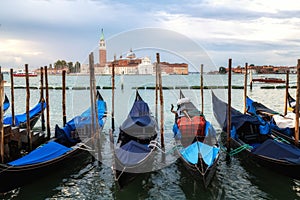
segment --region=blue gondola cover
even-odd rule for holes
[[[39,147],[25,156],[21,158],[16,160],[9,163],[8,164],[12,166],[22,166],[26,165],[35,164],[48,161],[56,158],[62,155],[71,150],[71,148],[66,147],[60,144],[53,141],[51,141],[44,145]]]
[[[197,164],[198,162],[198,155],[200,154],[202,157],[205,163],[209,166],[211,166],[213,163],[218,154],[219,150],[219,148],[208,145],[201,142],[195,142],[189,146],[185,148],[180,151],[183,157],[189,162],[193,164]]]
[[[5,94],[5,99],[3,105],[3,110],[4,112],[9,108],[10,104],[10,103],[7,96]]]
[[[300,164],[300,149],[292,145],[280,142],[274,140],[268,139],[258,147],[255,149],[253,149],[253,153],[257,155],[260,155],[265,156],[271,158],[282,160],[285,160],[293,163]]]
[[[145,138],[149,138],[153,136],[157,135],[158,126],[153,116],[151,115],[150,110],[147,103],[145,102],[140,98],[135,101],[126,119],[122,124],[120,128],[125,133],[134,137]]]
[[[138,163],[148,155],[151,150],[150,148],[145,145],[139,143],[132,140],[131,141],[127,143],[120,148],[116,150],[116,154],[118,158],[123,164],[127,166],[134,165]]]
[[[55,137],[58,138],[64,137],[65,138],[70,142],[73,144],[75,144],[80,141],[79,138],[72,138],[71,133],[71,132],[76,130],[76,129],[84,127],[86,125],[92,124],[91,123],[91,110],[89,107],[87,110],[83,112],[80,116],[77,116],[72,119],[66,123],[66,125],[62,128],[61,128],[57,125],[56,124],[55,131]],[[106,102],[101,100],[98,100],[97,103],[98,114],[98,118],[99,126],[102,127],[103,127],[104,123],[103,118],[105,114],[106,110]]]
[[[38,103],[35,107],[30,110],[29,114],[30,118],[31,118],[36,115],[40,113],[42,110],[42,103],[40,103],[42,102]],[[23,123],[27,121],[26,113],[22,113],[24,114],[15,115],[15,125],[17,126],[21,124],[19,123]],[[8,124],[12,125],[12,115],[10,114],[5,116],[4,117],[3,122],[4,124]],[[44,101],[43,105],[44,109],[46,108],[46,104]]]

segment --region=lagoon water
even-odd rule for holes
[[[65,168],[10,192],[0,197],[7,199],[164,199],[288,199],[300,199],[300,181],[280,175],[259,166],[243,162],[238,155],[232,156],[230,164],[225,161],[225,151],[223,151],[213,180],[209,188],[205,190],[201,184],[195,182],[179,161],[174,153],[172,127],[174,119],[170,109],[172,104],[176,105],[179,94],[179,87],[186,86],[200,86],[200,74],[184,75],[170,75],[162,77],[163,86],[172,87],[172,89],[163,90],[164,102],[164,132],[166,158],[162,164],[161,159],[161,154],[158,150],[156,162],[157,170],[141,176],[120,192],[114,181],[111,165],[112,154],[109,145],[109,130],[111,126],[111,117],[109,116],[101,134],[103,158],[100,165],[96,165],[89,160],[78,161],[77,163],[67,163]],[[127,115],[133,103],[135,95],[135,87],[139,87],[140,96],[147,102],[154,115],[155,107],[155,90],[141,88],[155,86],[155,76],[147,75],[141,76],[133,75],[122,77],[116,76],[115,105],[115,124],[117,130]],[[89,76],[67,76],[67,85],[68,89],[66,94],[67,120],[80,113],[90,106],[89,90],[74,90],[70,88],[89,86]],[[251,98],[264,104],[279,112],[283,112],[284,106],[284,97],[285,89],[260,89],[264,84],[254,83],[252,91],[248,90],[248,94]],[[52,133],[56,124],[62,125],[62,89],[50,89],[50,122]],[[204,94],[204,112],[206,119],[211,121],[218,133],[221,133],[212,112],[211,95],[211,90],[205,89]],[[227,75],[207,75],[204,76],[204,86],[222,86],[227,85]],[[15,113],[25,112],[26,89],[15,89]],[[243,89],[232,89],[232,106],[241,111],[243,107]],[[200,109],[200,91],[195,89],[182,89],[183,93],[193,101]],[[111,76],[96,76],[96,86],[111,86]],[[106,102],[110,113],[111,110],[111,89],[99,89]],[[62,80],[61,76],[49,76],[49,86],[56,87],[61,87]],[[32,108],[38,100],[40,91],[36,89],[30,89],[30,104]],[[232,85],[243,86],[244,75],[232,75]],[[227,89],[213,89],[217,96],[227,101]],[[15,86],[25,86],[25,78],[14,78]],[[39,86],[39,77],[32,77],[30,81],[30,86]],[[296,75],[290,75],[290,86],[296,85]],[[285,75],[268,75],[268,77],[277,77],[285,79]],[[6,93],[10,99],[10,87],[5,87]],[[295,89],[290,89],[290,93],[295,97]],[[9,77],[5,75],[5,80],[9,81]],[[123,82],[124,89],[120,90]]]

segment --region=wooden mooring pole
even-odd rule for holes
[[[94,116],[95,112],[94,99],[92,88],[93,83],[91,82],[93,81],[92,78],[92,74],[94,74],[94,68],[93,57],[93,53],[92,51],[89,55],[89,63],[90,79],[90,99],[91,115],[91,134],[93,141],[94,144],[95,128],[95,114]]]
[[[284,109],[284,115],[288,114],[287,113],[287,109],[288,99],[289,83],[289,70],[287,70],[286,75],[286,86],[285,93],[285,97],[284,104],[285,102]]]
[[[112,120],[112,130],[114,133],[115,129],[114,114],[114,101],[115,95],[114,91],[115,87],[115,69],[116,59],[116,55],[114,55],[114,60],[112,66],[112,114],[111,112]]]
[[[47,140],[49,140],[51,135],[50,128],[50,108],[49,104],[50,106],[49,94],[48,81],[48,77],[47,66],[44,67],[45,73],[45,79],[46,95],[46,109],[47,125]]]
[[[5,144],[4,140],[4,136],[5,132],[4,134],[3,121],[3,102],[2,104],[4,97],[3,99],[4,95],[4,84],[3,75],[4,74],[0,73],[0,103],[1,101],[0,106],[0,130],[1,134],[0,132],[1,138],[0,145],[1,163],[4,163],[4,148]]]
[[[66,124],[66,72],[64,69],[62,72],[62,104],[63,120],[63,126],[67,125]]]
[[[245,105],[247,105],[246,101],[247,95],[247,82],[248,68],[248,63],[245,63],[245,68],[244,83],[244,114],[246,114],[247,110],[247,106]]]
[[[297,68],[297,84],[296,97],[295,114],[296,114],[295,119],[295,145],[298,146],[299,144],[299,103],[300,87],[300,59],[298,59]]]
[[[161,147],[164,148],[164,105],[163,94],[162,83],[162,79],[160,63],[160,57],[159,53],[156,53],[156,56],[158,68],[158,82],[159,86],[160,100],[160,126],[161,142]]]
[[[158,72],[159,74],[158,70],[159,71],[158,67],[158,63],[156,63],[155,68],[156,73],[155,74],[155,120],[158,121],[158,92],[159,88],[158,79]]]
[[[230,149],[231,148],[230,146],[231,134],[230,136],[231,130],[231,72],[232,64],[232,60],[230,57],[228,65],[228,103],[227,120],[227,150],[228,154],[226,155],[229,155]],[[230,156],[226,157],[229,158],[229,157]]]
[[[98,104],[97,93],[96,84],[95,71],[93,71],[92,78],[92,87],[91,87],[93,91],[95,110],[94,109],[96,122],[95,126],[96,130],[95,132],[96,136],[96,145],[98,160],[97,164],[99,167],[99,165],[102,160],[102,152],[101,154],[102,146],[100,135],[101,136],[99,121]],[[94,67],[94,57],[92,57],[92,62]]]
[[[26,81],[26,121],[27,119],[26,123],[26,127],[28,136],[29,148],[30,152],[32,149],[32,137],[33,137],[30,126],[30,116],[29,112],[30,102],[30,96],[29,79],[28,68],[28,64],[25,64]]]
[[[250,90],[252,90],[253,83],[252,78],[252,73],[253,69],[251,67],[250,72]]]
[[[44,107],[44,82],[43,67],[41,67],[40,70],[40,98],[41,102],[42,110],[45,110],[43,109]],[[41,116],[41,123],[42,131],[45,131],[46,130],[45,125],[45,120],[44,111],[42,111]]]
[[[90,81],[90,99],[91,117],[91,128],[90,128],[92,140],[92,148],[94,151],[93,155],[93,160],[95,161],[97,149],[96,141],[96,132],[95,123],[97,123],[97,121],[95,121],[95,98],[93,90],[93,86],[94,72],[94,58],[93,53],[92,51],[89,55],[89,63]]]
[[[200,88],[201,102],[201,111],[203,115],[204,112],[204,100],[203,85],[203,64],[201,64],[200,71]]]
[[[13,69],[10,69],[10,73],[11,87],[11,106],[12,122],[12,126],[15,126],[15,117],[14,102],[14,82],[13,73]]]

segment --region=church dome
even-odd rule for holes
[[[132,59],[136,58],[136,56],[134,52],[133,52],[131,48],[130,51],[127,53],[126,58]]]

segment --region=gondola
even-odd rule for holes
[[[140,174],[145,173],[152,171],[153,161],[154,163],[156,145],[157,141],[158,127],[157,122],[151,114],[148,105],[141,97],[136,90],[136,95],[134,103],[126,119],[122,124],[119,129],[119,134],[118,138],[117,143],[114,147],[114,160],[113,169],[116,181],[120,189],[124,188],[127,185],[135,178]]]
[[[295,107],[296,103],[296,101],[290,94],[289,92],[288,95],[288,103],[289,107],[288,108],[289,110],[294,112]]]
[[[257,115],[267,123],[270,128],[270,133],[279,139],[283,139],[291,143],[294,143],[294,133],[295,129],[294,127],[295,123],[294,118],[295,120],[295,113],[291,112],[288,112],[285,116],[282,114],[260,103],[253,100],[249,97],[247,95],[246,100],[247,113],[248,113],[252,115]]]
[[[91,157],[89,145],[92,139],[89,131],[82,131],[91,129],[91,111],[89,108],[79,116],[74,117],[72,120],[68,121],[62,129],[56,124],[55,131],[55,136],[51,140],[32,151],[26,155],[18,159],[10,161],[5,164],[0,164],[0,193],[4,193],[38,179],[44,176],[48,176],[68,164],[79,159],[86,159]],[[100,132],[104,125],[106,117],[106,104],[99,92],[97,95],[97,106],[99,127]]]
[[[3,104],[3,112],[6,112],[10,105],[9,99],[8,98],[6,94],[5,97]]]
[[[216,171],[217,165],[219,158],[220,148],[219,143],[216,136],[216,132],[210,122],[206,120],[202,112],[200,112],[190,100],[183,95],[182,91],[180,91],[180,97],[177,103],[177,112],[173,111],[173,105],[171,111],[175,113],[175,122],[173,126],[173,129],[176,146],[176,150],[179,157],[185,167],[191,174],[196,180],[201,182],[206,189],[211,181]]]
[[[29,111],[30,123],[30,128],[32,129],[35,125],[39,119],[46,107],[46,103],[43,98]],[[26,112],[24,113],[15,115],[15,121],[14,125],[19,127],[20,128],[26,128],[27,126],[27,117]],[[4,125],[12,125],[12,116],[10,113],[9,115],[5,115],[3,121]]]
[[[245,149],[239,153],[240,156],[246,158],[242,161],[248,162],[249,160],[256,165],[257,164],[267,168],[272,171],[297,179],[300,179],[300,149],[294,145],[283,141],[277,140],[270,133],[268,125],[257,115],[244,114],[231,107],[231,123],[230,146],[235,149]],[[226,134],[227,126],[227,104],[216,97],[212,92],[213,111],[216,119],[223,131],[222,133]]]

